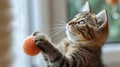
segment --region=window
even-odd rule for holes
[[[119,55],[120,51],[120,29],[119,31],[120,27],[120,6],[119,2],[116,6],[113,6],[109,4],[106,3],[106,0],[88,0],[90,3],[92,10],[96,13],[97,13],[102,10],[105,9],[107,9],[109,21],[109,36],[107,40],[105,45],[103,46],[102,51],[103,52],[102,57],[103,61],[105,65],[105,67],[118,67],[120,66],[119,61],[120,63],[120,57],[119,59],[120,53]],[[70,20],[77,14],[79,9],[84,5],[85,1],[88,1],[86,0],[67,0],[68,12],[68,20]],[[109,1],[111,0],[107,0]]]
[[[22,49],[22,42],[26,36],[30,35],[32,32],[38,30],[46,32],[46,34],[49,33],[50,29],[52,26],[52,24],[55,24],[57,19],[65,21],[67,21],[67,17],[69,21],[71,19],[72,19],[77,12],[80,7],[85,3],[84,0],[11,0],[11,2],[13,6],[12,10],[14,18],[12,25],[13,25],[13,50],[15,54],[15,60],[12,67],[45,67],[43,59],[40,59],[43,57],[39,54],[38,56],[34,57],[30,57],[25,54]],[[108,13],[110,17],[109,16],[110,30],[110,35],[108,39],[108,42],[120,42],[120,31],[118,30],[120,26],[120,20],[115,18],[114,19],[112,14],[111,16],[111,7],[104,2],[104,0],[89,0],[92,7],[95,12],[97,13],[103,9],[105,8],[110,12]],[[119,51],[120,45],[119,47],[117,46],[115,47],[113,43],[113,46],[110,47],[110,44],[109,46],[105,46],[105,48],[103,48],[103,50],[105,57],[103,59],[105,58],[106,62],[108,62],[107,60],[111,61],[111,57],[113,60],[115,58],[119,60],[119,56],[120,50]],[[115,55],[117,55],[113,58],[112,53],[113,55],[115,51],[116,52]],[[118,62],[118,65],[119,63],[120,62],[115,60],[115,63]],[[120,10],[120,8],[119,7],[118,10],[118,14]],[[97,7],[100,7],[100,9],[97,9]],[[101,2],[101,4],[97,4],[100,2]],[[117,47],[117,49],[112,49],[115,48]],[[112,67],[116,67],[117,66],[112,66]],[[115,31],[117,32],[112,32]],[[68,17],[67,15],[68,13]],[[106,49],[107,48],[109,49]],[[119,65],[118,66],[119,67]]]
[[[39,4],[42,3],[38,0],[11,0],[12,10],[13,19],[12,23],[13,31],[12,30],[13,44],[12,51],[14,52],[14,56],[12,57],[14,57],[12,67],[37,67],[41,65],[39,64],[44,62],[40,61],[41,55],[35,56],[37,57],[32,57],[28,56],[24,53],[22,49],[23,49],[22,46],[23,46],[22,43],[24,39],[25,38],[29,35],[34,31],[38,30],[40,27],[40,30],[44,29],[42,27],[41,21],[42,23],[41,17],[42,19],[41,11],[39,11],[40,9],[38,8],[40,8]],[[41,67],[43,67],[42,64]]]
[[[118,4],[114,6],[111,5],[106,3],[106,0],[89,0],[92,10],[96,13],[97,13],[102,10],[105,9],[107,9],[109,21],[109,36],[107,42],[110,43],[108,42],[112,43],[110,42],[114,43],[113,42],[115,43],[120,42],[120,29],[119,31],[120,27],[120,7],[119,9],[120,5],[120,4]],[[87,0],[68,0],[68,13],[69,17],[68,15],[69,20],[73,18],[78,12],[78,11],[82,6],[85,2]]]

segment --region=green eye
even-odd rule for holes
[[[83,20],[81,20],[76,23],[80,24],[85,24],[85,21]]]

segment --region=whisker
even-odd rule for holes
[[[50,36],[57,32],[61,29],[64,29],[62,28],[54,28],[56,29],[51,29],[52,32],[50,32]]]
[[[52,26],[65,26],[67,24],[55,24]]]
[[[56,37],[54,41],[55,42],[57,43],[64,38],[65,38],[65,35],[63,34],[61,35]],[[65,32],[64,31],[64,33],[65,33]]]
[[[60,27],[56,26],[51,29],[52,33],[51,31],[50,35],[57,32],[62,29],[65,29],[65,26],[58,26]]]
[[[60,26],[62,27],[54,27],[50,30],[54,33],[60,30],[61,29],[65,29],[65,26]]]
[[[64,21],[62,20],[56,20],[59,22],[64,24],[68,24]]]
[[[58,34],[64,31],[65,31],[66,27],[66,25],[67,23],[61,20],[56,20],[60,23],[53,24],[53,28],[50,30],[53,32],[50,32],[50,38],[52,38]],[[59,38],[60,38],[60,37],[59,36]],[[57,38],[57,40],[58,40],[58,39]]]
[[[52,34],[64,29],[65,28],[60,28],[62,29],[52,29],[51,32],[52,30],[51,34]]]
[[[57,26],[52,26],[55,27],[65,27],[65,25],[60,25],[62,26],[59,25]]]
[[[59,23],[55,23],[57,24],[53,24],[53,26],[65,26],[67,24]]]
[[[61,26],[63,27],[54,27],[51,29],[58,29],[65,28],[65,26]]]
[[[65,36],[63,33],[62,35],[58,36],[55,38],[55,42],[66,37]],[[64,31],[64,33],[65,33],[65,32]]]
[[[63,31],[65,31],[65,29],[63,29],[54,34],[49,38],[51,38],[59,33]]]

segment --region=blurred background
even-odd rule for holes
[[[59,42],[64,36],[65,38],[65,32],[62,30],[56,29],[54,32],[52,28],[58,28],[54,26],[56,24],[61,27],[62,23],[66,23],[74,17],[79,11],[87,0],[4,0],[0,0],[0,41],[0,67],[43,67],[47,66],[45,65],[43,60],[41,54],[37,55],[38,56],[31,57],[27,55],[23,52],[22,44],[23,40],[33,32],[38,30],[44,32],[50,36],[53,36],[52,39],[55,43]],[[88,0],[89,1],[93,12],[97,13],[104,9],[107,9],[109,21],[109,36],[105,44],[102,49],[103,53],[102,59],[106,67],[120,67],[120,24],[120,1],[118,0]],[[58,38],[58,35],[62,35],[60,36]],[[53,35],[54,33],[54,37]],[[57,36],[57,40],[56,38]]]

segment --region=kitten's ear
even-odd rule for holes
[[[86,2],[84,6],[83,6],[81,11],[79,12],[87,12],[87,13],[91,12],[91,10],[89,2]]]
[[[99,13],[96,15],[97,22],[99,25],[99,29],[103,28],[107,26],[108,26],[108,19],[106,10],[105,9],[103,10]]]

